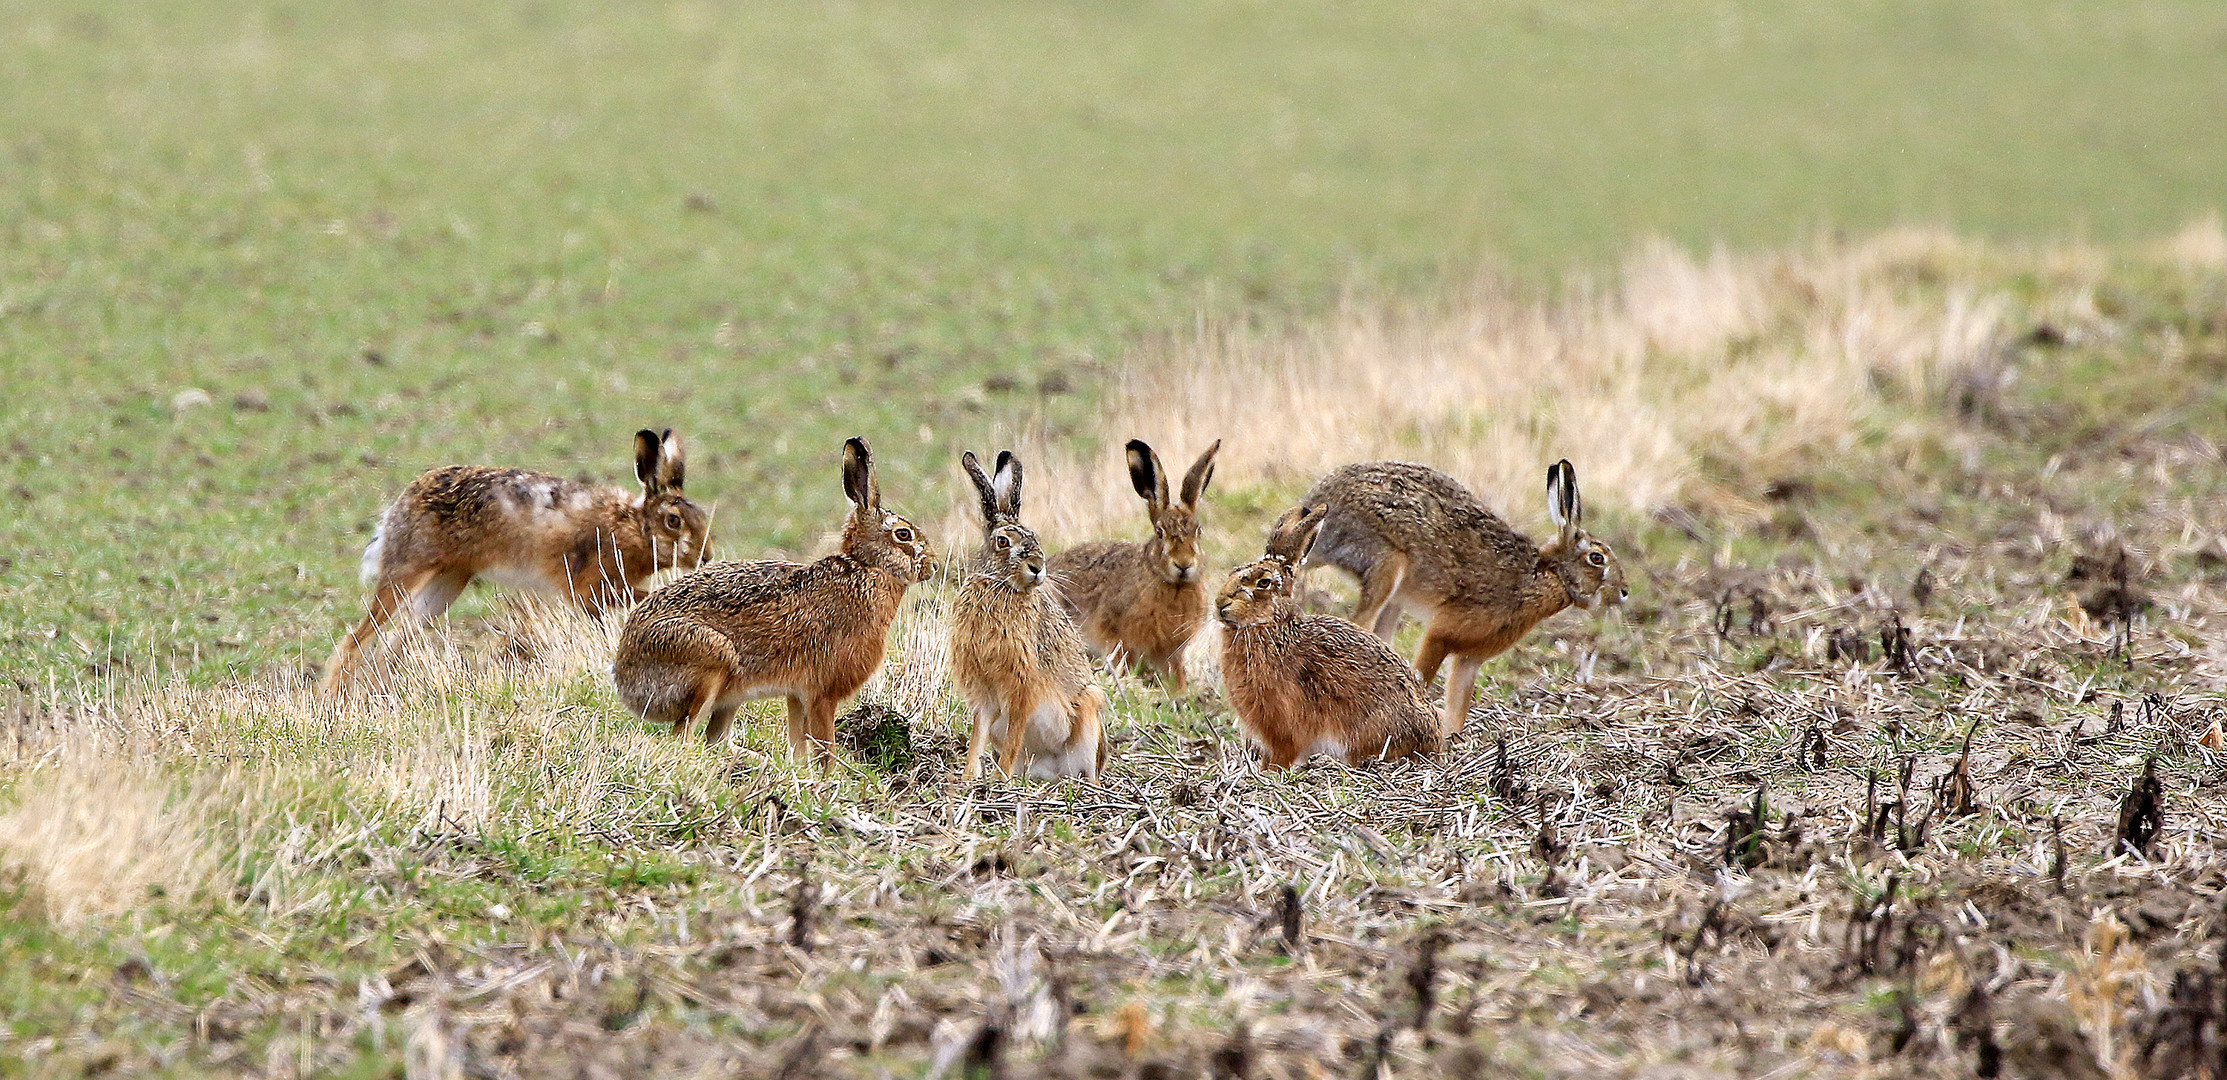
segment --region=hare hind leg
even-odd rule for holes
[[[1397,595],[1407,576],[1407,560],[1403,554],[1388,552],[1360,577],[1361,590],[1354,620],[1356,624],[1367,628],[1386,641],[1391,640],[1397,631],[1402,611]]]
[[[1106,758],[1106,747],[1102,715],[1106,702],[1102,691],[1095,687],[1086,689],[1078,700],[1075,716],[1075,741],[1078,749],[1085,752],[1080,756],[1079,773],[1084,779],[1095,781],[1103,770]]]
[[[742,703],[738,702],[713,708],[707,717],[704,739],[707,746],[717,745],[727,738],[734,718]]]
[[[717,701],[725,686],[725,677],[715,673],[699,677],[683,696],[679,698],[679,705],[669,714],[644,716],[652,722],[669,719],[672,726],[672,733],[675,738],[684,737],[697,716],[709,710],[714,714],[718,713]],[[707,719],[707,734],[712,721]]]
[[[321,687],[328,694],[343,688],[366,648],[386,625],[407,605],[420,620],[430,618],[424,614],[428,598],[438,598],[443,577],[438,570],[428,569],[408,578],[388,577],[376,587],[367,615],[343,637],[328,660]],[[471,577],[467,573],[439,605],[443,611]]]
[[[328,694],[335,693],[344,687],[358,662],[364,646],[371,641],[407,600],[410,589],[401,583],[382,584],[374,593],[367,615],[344,635],[327,661],[322,681],[321,691]]]

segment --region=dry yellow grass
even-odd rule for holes
[[[1041,532],[1063,540],[1138,533],[1141,514],[1122,477],[1121,442],[1138,436],[1185,459],[1215,438],[1225,439],[1216,484],[1264,484],[1296,491],[1339,463],[1385,457],[1424,460],[1455,474],[1520,522],[1542,517],[1544,469],[1559,457],[1574,460],[1589,501],[1642,513],[1695,498],[1722,505],[1733,496],[1712,483],[1712,462],[1766,475],[1807,455],[1843,448],[1885,396],[1939,392],[1950,375],[1986,363],[2005,337],[2008,306],[1977,271],[2000,258],[1943,233],[1910,229],[1852,245],[1822,240],[1806,249],[1762,255],[1696,254],[1660,242],[1641,247],[1606,285],[1579,281],[1554,300],[1491,279],[1431,307],[1351,301],[1312,330],[1282,335],[1218,326],[1134,357],[1110,398],[1100,438],[1083,458],[1048,454],[1031,514]],[[2094,250],[2067,248],[2038,256],[2062,305],[2074,309],[2108,263]],[[2171,242],[2176,256],[2198,263],[2214,254],[2219,228],[2199,223]]]
[[[162,764],[106,740],[78,739],[52,749],[48,766],[29,773],[0,821],[0,880],[16,878],[54,924],[74,928],[130,909],[157,892],[184,900],[209,883],[219,868],[214,816],[203,799],[180,793]]]
[[[530,598],[393,643],[352,699],[321,702],[292,673],[221,685],[103,686],[45,708],[0,748],[0,861],[55,923],[97,937],[154,891],[203,897],[161,915],[225,949],[241,923],[284,939],[284,995],[248,978],[196,1013],[264,1032],[267,1042],[210,1036],[214,1068],[259,1054],[300,1076],[339,1070],[369,1046],[413,1075],[538,1075],[592,1053],[639,1072],[654,1046],[676,1072],[766,1075],[818,1053],[830,1074],[961,1066],[986,1021],[999,1022],[1016,1077],[1060,1063],[1202,1062],[1244,1029],[1260,1076],[1351,1075],[1374,1054],[1385,1072],[1449,1075],[1479,1045],[1517,1072],[1941,1076],[1972,1056],[1971,1032],[1992,1025],[2014,1063],[2069,1046],[2084,1076],[2139,1074],[2176,973],[2213,964],[2218,753],[2220,576],[2151,582],[2158,607],[2121,640],[2061,596],[2055,553],[2112,519],[2129,546],[2188,564],[2222,531],[2219,501],[2174,486],[2217,459],[2138,424],[2123,448],[2063,465],[2066,497],[2011,517],[1993,494],[1877,540],[1839,530],[1795,560],[1733,567],[1767,618],[1726,628],[1711,607],[1724,567],[1662,557],[1647,621],[1567,621],[1513,656],[1484,723],[1438,761],[1260,774],[1209,691],[1185,703],[1116,679],[1116,759],[1100,785],[950,785],[955,710],[944,672],[946,581],[916,588],[865,698],[902,714],[927,753],[888,773],[853,756],[830,778],[793,769],[767,702],[716,752],[645,729],[612,700],[607,671],[615,629]],[[1112,447],[1141,434],[1179,461],[1221,435],[1227,512],[1206,511],[1226,553],[1265,499],[1291,497],[1329,464],[1373,454],[1423,457],[1458,473],[1528,527],[1546,461],[1572,456],[1595,503],[1633,514],[1690,501],[1738,516],[1737,482],[1800,469],[1881,424],[1943,441],[1994,437],[1941,409],[1897,407],[2003,362],[2001,344],[2042,318],[2077,336],[2109,327],[2092,289],[2111,260],[2075,246],[2015,258],[1916,232],[1767,259],[1643,251],[1611,287],[1547,302],[1488,287],[1432,309],[1347,308],[1313,335],[1276,339],[1230,331],[1138,357],[1090,460],[1044,453],[1031,474],[1032,519],[1049,534],[1137,536],[1143,520]],[[2151,858],[2101,857],[2130,768],[2152,752],[2165,756],[2172,814]],[[1384,1025],[1412,1014],[1417,948],[1442,932],[1436,1040]],[[1774,816],[1766,863],[1731,860],[1729,817],[1763,792]],[[1975,719],[1978,814],[1941,814],[1941,781]],[[1873,641],[1889,619],[1912,632],[1914,669],[1835,654],[1840,633]],[[2198,225],[2152,253],[2166,265],[2205,266],[2219,229]],[[1900,603],[1934,527],[1969,543],[1923,555],[1941,598]],[[1303,898],[1305,925],[1285,942],[1275,916],[1287,883]],[[1863,947],[1859,913],[1893,910],[1900,935]],[[1891,790],[1917,831],[1865,825]],[[167,988],[139,988],[109,1008],[172,1007]],[[974,526],[956,512],[944,520],[952,555],[973,546]],[[807,880],[819,913],[800,946],[791,934]],[[2059,818],[2071,853],[2062,885],[2049,872]],[[2027,483],[2040,461],[2005,458],[1997,478]],[[1212,632],[1193,651],[1201,687],[1212,685]],[[2124,487],[2141,501],[2115,513],[2089,495]],[[1978,282],[2040,281],[2014,302]]]

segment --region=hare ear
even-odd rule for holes
[[[1558,528],[1561,545],[1566,551],[1574,540],[1578,528],[1580,511],[1573,466],[1564,458],[1548,470],[1547,486],[1550,518]]]
[[[655,431],[644,429],[637,432],[635,443],[637,476],[648,494],[656,495],[661,488],[659,469],[661,446],[660,436]]]
[[[976,490],[986,528],[995,525],[999,514],[998,502],[991,480],[985,473],[979,461],[971,451],[962,453],[961,464]]]
[[[998,512],[1018,521],[1021,505],[1023,470],[1020,460],[1009,450],[1001,450],[998,456],[993,486]]]
[[[1181,500],[1188,509],[1195,510],[1199,499],[1205,491],[1212,478],[1215,458],[1221,445],[1221,440],[1217,439],[1197,460],[1187,473],[1180,490]]]
[[[1311,550],[1327,517],[1328,509],[1326,503],[1287,510],[1271,528],[1264,554],[1280,559],[1293,566],[1303,562]]]
[[[1294,568],[1305,562],[1317,540],[1328,515],[1328,508],[1326,503],[1304,508],[1298,524],[1298,533],[1290,563]]]
[[[880,507],[878,484],[873,472],[870,448],[862,438],[854,437],[845,442],[843,469],[843,481],[846,495],[856,508],[862,511],[877,511]]]
[[[685,473],[685,450],[682,439],[670,429],[666,429],[661,436],[657,472],[660,487],[678,493],[683,488]]]
[[[1146,502],[1155,518],[1167,503],[1167,482],[1156,453],[1144,441],[1132,439],[1126,445],[1126,457],[1133,487]]]

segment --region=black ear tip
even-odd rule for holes
[[[1149,455],[1152,451],[1150,445],[1140,439],[1132,439],[1127,441],[1125,448],[1129,453]]]
[[[1017,457],[1010,449],[999,450],[996,461],[997,467],[1000,471],[1015,463]]]
[[[845,445],[847,451],[860,457],[870,456],[870,449],[864,438],[855,436],[846,440]]]
[[[674,435],[674,430],[670,428],[665,428],[660,437],[662,441],[669,441],[673,439]]]

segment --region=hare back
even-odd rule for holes
[[[1080,615],[1106,607],[1111,599],[1108,593],[1124,581],[1133,581],[1139,573],[1149,573],[1142,545],[1115,541],[1094,541],[1067,548],[1051,555],[1046,562],[1047,577],[1056,588],[1061,602],[1073,613]]]
[[[635,608],[620,641],[622,654],[639,624],[645,636],[668,624],[699,626],[715,632],[728,644],[730,693],[742,693],[746,687],[777,686],[841,697],[861,686],[883,657],[887,631],[909,583],[886,570],[862,564],[840,554],[806,564],[777,561],[723,562],[706,566],[657,591]]]
[[[1145,544],[1099,542],[1071,548],[1052,557],[1047,572],[1092,650],[1105,654],[1120,649],[1142,656],[1167,656],[1181,651],[1196,634],[1208,615],[1205,579],[1181,584],[1170,584],[1153,569]]]
[[[1364,462],[1341,467],[1320,480],[1305,498],[1330,508],[1308,562],[1335,566],[1363,578],[1391,551],[1408,558],[1409,587],[1421,596],[1477,602],[1508,601],[1540,563],[1538,545],[1516,531],[1452,477],[1426,466],[1405,462]]]
[[[1270,742],[1283,742],[1310,749],[1336,744],[1340,756],[1376,757],[1389,743],[1395,756],[1435,748],[1436,727],[1412,670],[1379,639],[1344,620],[1329,616],[1285,614],[1270,621],[1229,630],[1224,640],[1224,691],[1233,709]]]
[[[1090,667],[1082,637],[1066,611],[1040,588],[1017,592],[995,578],[976,573],[966,580],[953,604],[951,638],[953,679],[969,703],[1003,702],[1008,704],[1041,698],[1071,701],[1091,682]]]
[[[562,588],[565,565],[595,566],[640,543],[640,528],[633,515],[640,497],[614,488],[599,488],[554,476],[521,470],[452,465],[422,474],[389,506],[365,555],[365,569],[373,579],[431,567],[461,569],[498,578],[508,569],[517,585]]]

